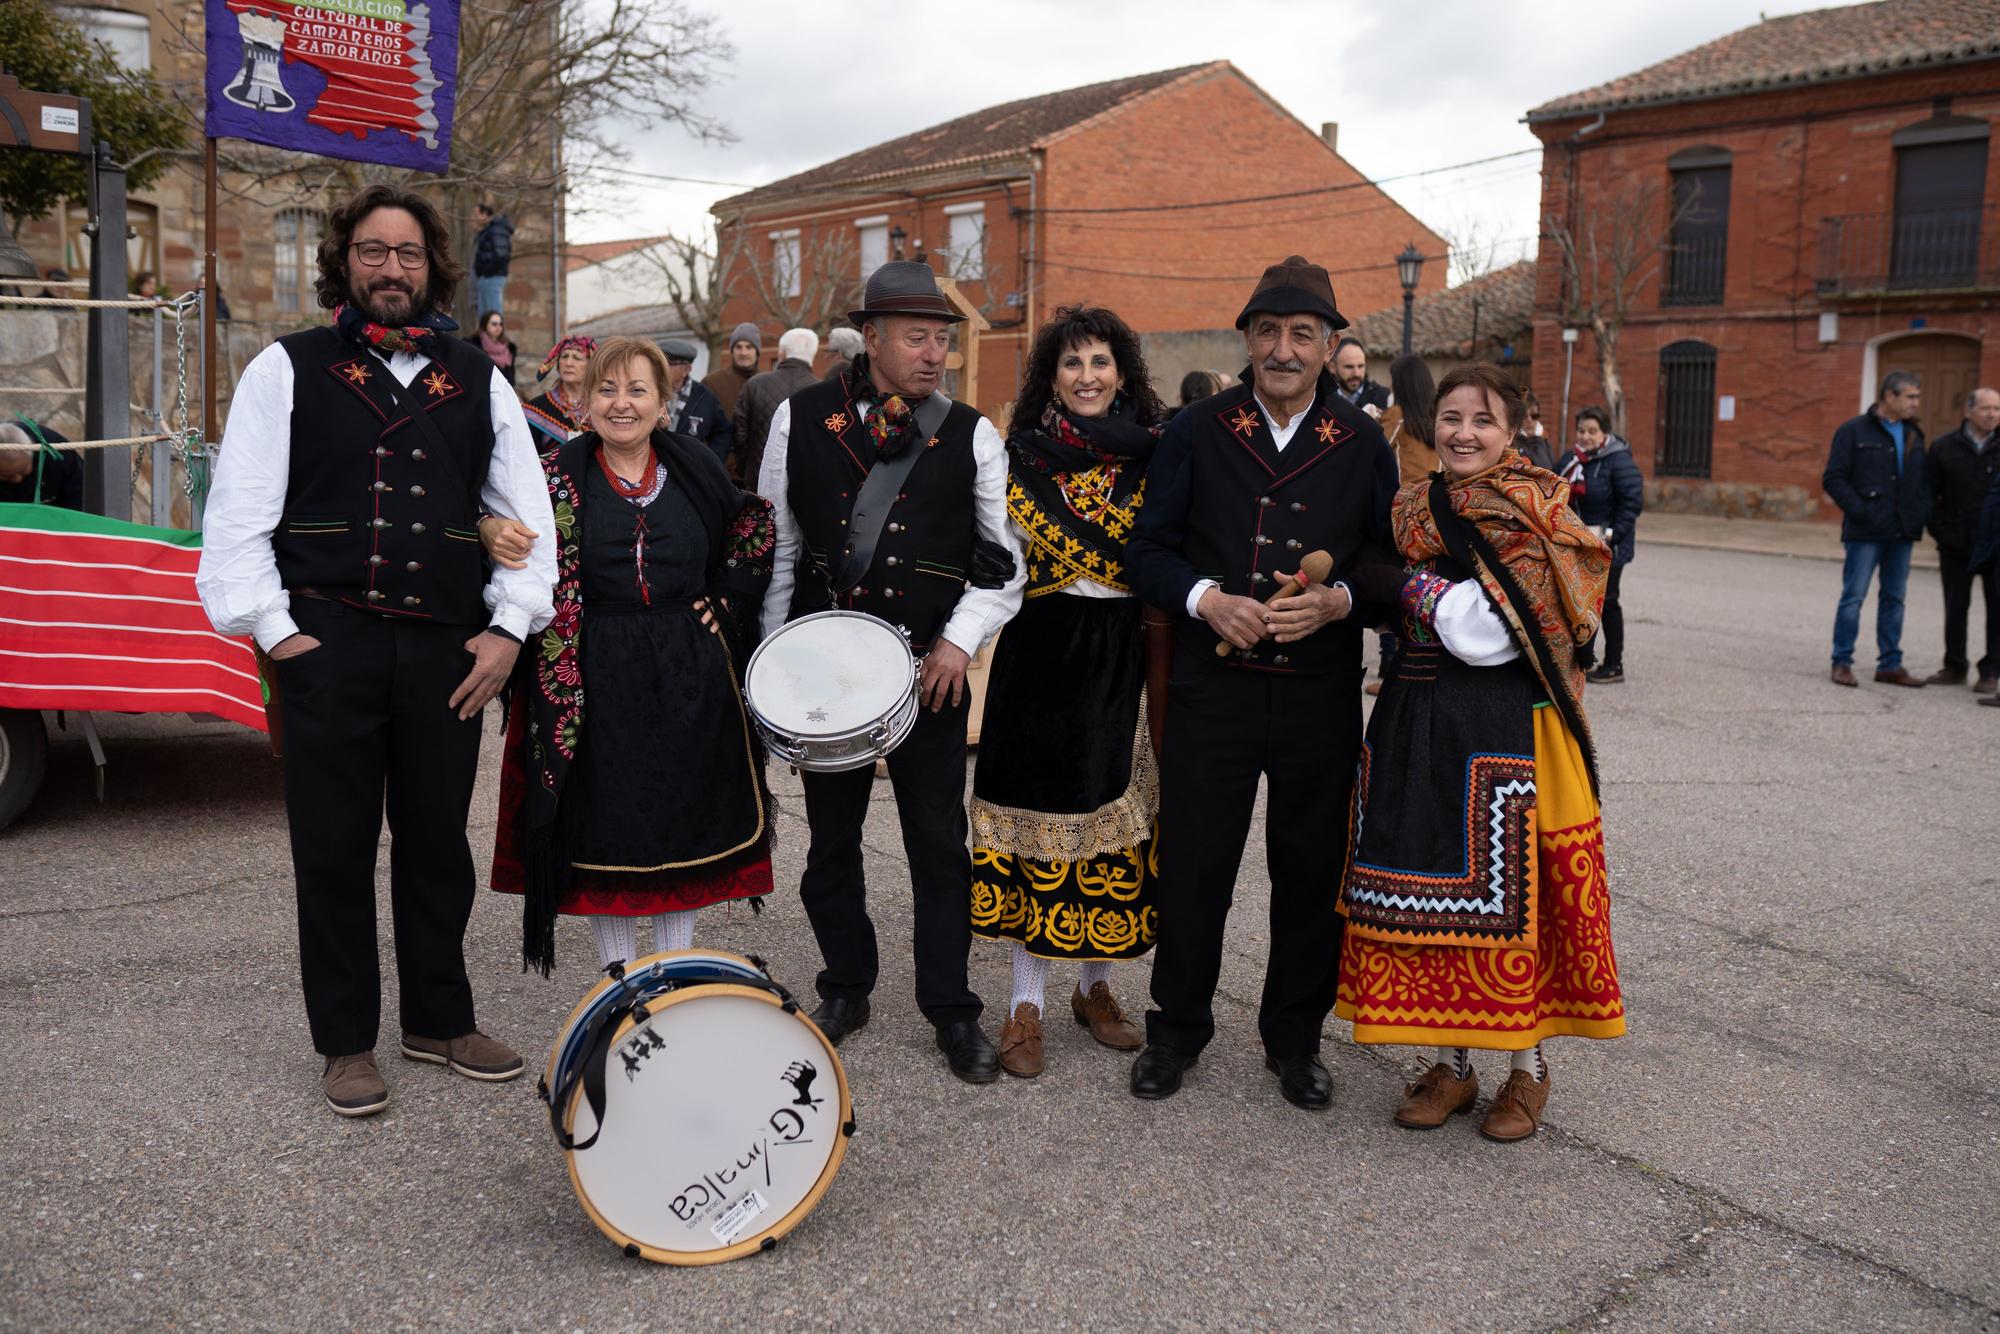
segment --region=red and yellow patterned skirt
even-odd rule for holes
[[[1554,707],[1534,709],[1536,927],[1532,948],[1390,943],[1349,930],[1344,933],[1335,1014],[1352,1023],[1356,1042],[1521,1050],[1554,1036],[1616,1038],[1625,1032],[1625,1016],[1610,933],[1608,890],[1601,818],[1580,749]]]

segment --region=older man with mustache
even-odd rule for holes
[[[1334,1003],[1341,927],[1336,907],[1361,730],[1362,627],[1386,617],[1400,593],[1402,578],[1387,520],[1398,480],[1397,464],[1373,418],[1345,398],[1328,362],[1344,326],[1325,269],[1294,255],[1268,268],[1239,317],[1250,359],[1240,385],[1187,406],[1168,427],[1149,471],[1147,500],[1125,554],[1132,586],[1151,604],[1170,609],[1178,621],[1163,746],[1157,894],[1160,922],[1145,1046],[1131,1071],[1131,1092],[1144,1100],[1170,1097],[1214,1033],[1213,999],[1222,963],[1222,938],[1261,775],[1268,783],[1266,850],[1270,881],[1270,950],[1258,1020],[1268,1064],[1288,1102],[1313,1111],[1330,1105],[1331,1079],[1318,1057],[1321,1029]],[[1307,554],[1323,550],[1332,557],[1332,577],[1266,603]]]
[[[486,1082],[514,1079],[524,1067],[518,1053],[477,1030],[462,946],[475,886],[465,827],[479,759],[481,712],[506,680],[525,637],[551,622],[554,572],[552,504],[518,396],[477,345],[441,335],[457,326],[443,314],[461,277],[440,215],[423,196],[378,184],[333,211],[318,253],[317,296],[331,323],[281,338],[248,364],[229,407],[196,584],[212,623],[226,634],[252,634],[273,663],[283,725],[285,790],[299,910],[301,974],[313,1044],[324,1059],[323,1094],[334,1113],[352,1118],[382,1111],[389,1095],[374,1058],[381,995],[376,943],[375,866],[385,804],[393,839],[390,876],[404,1056]],[[519,522],[529,544],[525,559],[487,574],[476,526],[483,513]]]

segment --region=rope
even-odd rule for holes
[[[86,389],[55,386],[0,386],[0,394],[24,394],[81,395],[87,393]]]
[[[0,278],[0,285],[15,286],[38,286],[52,288],[79,288],[88,289],[90,283],[86,280],[57,280],[22,278]]]
[[[115,450],[127,444],[161,444],[167,440],[180,440],[180,436],[121,436],[116,440],[66,440],[57,446],[58,450]],[[10,440],[0,440],[0,450],[40,450],[40,444],[15,444]]]
[[[175,303],[156,299],[99,300],[93,299],[47,298],[0,294],[0,305],[14,305],[34,307],[54,307],[68,309],[101,308],[117,308],[150,310],[169,307]]]

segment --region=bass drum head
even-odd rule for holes
[[[605,1112],[597,1141],[588,1149],[565,1151],[573,1188],[591,1221],[619,1246],[655,1262],[688,1265],[727,1261],[773,1245],[818,1204],[842,1161],[853,1112],[843,1068],[830,1042],[804,1017],[786,1012],[775,995],[752,987],[723,983],[692,986],[661,997],[642,1021],[622,1020],[607,1058]],[[579,1082],[564,1116],[565,1128],[580,1140],[597,1128]]]
[[[786,624],[758,648],[746,672],[745,691],[753,708],[766,724],[790,736],[804,738],[844,734],[869,727],[892,714],[914,680],[914,659],[901,634],[887,623],[866,613],[834,611],[814,614]]]
[[[749,959],[722,951],[690,949],[655,953],[626,963],[625,974],[642,996],[650,997],[665,989],[669,983],[702,980],[758,980],[768,975]],[[623,984],[605,975],[584,995],[558,1031],[544,1075],[544,1089],[557,1089],[574,1062],[581,1059],[583,1040],[591,1019],[602,1009],[615,1003]]]

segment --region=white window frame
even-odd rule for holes
[[[303,313],[315,308],[314,284],[317,277],[317,249],[326,225],[325,214],[311,208],[286,208],[274,213],[272,227],[273,261],[273,299],[277,312],[288,315]]]
[[[151,69],[151,24],[147,14],[95,5],[62,5],[57,11],[61,17],[83,30],[87,38],[107,48],[121,69],[142,74]]]
[[[980,202],[945,206],[948,231],[946,253],[949,258],[949,274],[956,281],[983,281],[986,275],[986,257],[985,252],[986,230],[985,222],[986,202]],[[951,234],[960,218],[974,218],[976,228],[973,240],[962,246]]]
[[[889,215],[881,214],[856,219],[854,225],[857,231],[857,245],[860,281],[865,284],[879,266],[889,260]],[[879,255],[871,257],[871,249],[879,251]]]
[[[768,233],[772,243],[773,283],[783,298],[798,298],[802,292],[802,232],[798,227]]]

